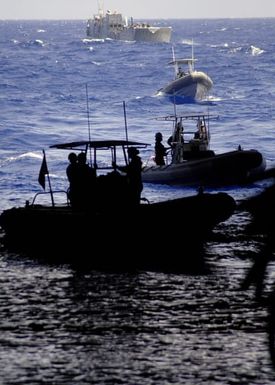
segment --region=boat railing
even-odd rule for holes
[[[50,197],[52,206],[55,206],[55,203],[59,203],[60,197],[61,195],[65,195],[65,204],[69,206],[69,203],[68,192],[64,190],[50,190],[52,191],[47,191],[39,192],[35,194],[31,203],[28,202],[30,201],[26,201],[26,206],[32,206],[36,203],[35,202],[39,196],[45,196]],[[59,195],[59,199],[57,199],[57,195]],[[63,200],[63,205],[64,203],[64,198]]]
[[[155,159],[155,151],[152,151],[152,152],[150,155],[143,164],[143,168],[156,166]],[[166,148],[166,153],[164,157],[165,165],[165,166],[169,165],[172,161],[172,148]]]
[[[166,151],[165,161],[165,165],[169,165],[172,161],[173,157],[173,150],[172,148],[168,148]]]

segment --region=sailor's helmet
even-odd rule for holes
[[[131,156],[137,155],[139,154],[139,150],[135,147],[129,147],[128,150],[128,155]]]
[[[162,140],[163,139],[162,134],[161,132],[157,132],[155,135],[155,139],[158,140]]]

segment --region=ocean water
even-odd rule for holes
[[[275,163],[275,90],[274,73],[275,51],[275,19],[221,19],[217,20],[172,20],[158,21],[174,27],[172,42],[159,44],[88,40],[85,35],[86,21],[0,21],[0,100],[1,110],[0,133],[0,162],[1,210],[22,205],[41,189],[37,181],[43,150],[45,148],[53,189],[67,188],[66,174],[67,156],[64,151],[48,149],[50,145],[85,139],[125,138],[124,102],[126,107],[126,120],[129,139],[153,144],[155,132],[160,131],[167,140],[171,132],[171,126],[154,118],[172,114],[204,112],[218,116],[211,123],[211,147],[218,153],[235,149],[240,145],[245,149],[255,148],[262,152],[269,167]],[[220,384],[275,384],[275,372],[270,361],[267,344],[266,322],[267,308],[255,301],[254,287],[242,292],[240,285],[263,243],[261,237],[246,237],[243,230],[250,219],[248,215],[238,213],[215,229],[214,236],[205,246],[205,257],[209,268],[207,273],[199,275],[171,274],[147,272],[132,274],[75,271],[70,265],[55,266],[0,250],[0,332],[0,371],[2,384],[145,384]],[[189,57],[193,40],[196,67],[209,75],[215,84],[207,99],[199,103],[174,105],[167,100],[156,96],[156,91],[173,78],[173,69],[166,64],[172,59],[172,44],[177,57]],[[144,194],[151,202],[194,193],[195,189],[169,186],[145,185]],[[262,191],[268,182],[259,182],[245,187],[234,186],[224,189],[238,200]],[[270,290],[274,279],[275,267],[270,262],[265,290]],[[189,257],[183,243],[174,248],[171,244],[171,252]],[[153,145],[140,153],[145,163],[153,154]],[[150,236],[150,224],[141,225],[141,237]],[[173,224],[164,223],[159,242],[170,242],[165,237],[165,227]],[[144,245],[144,253],[152,253]]]

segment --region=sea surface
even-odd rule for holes
[[[262,19],[170,20],[153,20],[157,24],[171,25],[174,31],[171,43],[156,44],[87,39],[85,35],[86,21],[0,21],[0,181],[1,193],[0,210],[22,205],[42,189],[37,180],[44,148],[46,154],[53,189],[67,189],[66,177],[67,155],[66,151],[49,149],[54,144],[89,139],[128,138],[152,144],[140,153],[145,163],[152,157],[155,132],[161,131],[166,141],[171,133],[171,125],[155,118],[168,115],[202,112],[217,116],[211,123],[211,148],[218,153],[235,149],[240,145],[245,149],[257,149],[263,153],[269,167],[275,163],[275,87],[274,74],[275,52],[275,19]],[[102,384],[143,385],[163,384],[214,385],[237,384],[270,385],[275,383],[275,372],[269,357],[266,326],[267,308],[264,303],[256,301],[254,286],[241,291],[241,284],[264,243],[260,236],[246,237],[245,229],[250,220],[249,214],[236,213],[227,221],[216,227],[213,237],[205,245],[205,258],[208,268],[205,273],[193,275],[146,271],[128,273],[91,271],[78,271],[69,265],[52,265],[0,249],[0,376],[2,385],[51,384],[65,385]],[[167,64],[172,59],[172,44],[177,58],[191,56],[192,41],[197,68],[207,73],[215,84],[206,100],[196,103],[173,105],[169,100],[156,96],[157,91],[174,77],[173,68]],[[152,202],[196,193],[196,189],[145,184],[143,194]],[[260,192],[269,183],[265,181],[246,186],[220,189],[241,200]],[[166,226],[180,226],[184,213],[173,223],[163,223],[163,230],[156,242],[171,242],[171,252],[188,259],[188,253],[181,239],[175,244],[165,237]],[[153,223],[142,223],[140,229],[140,242],[144,242],[144,254],[154,253],[145,246]],[[275,264],[270,262],[264,290],[268,295],[275,277]],[[113,224],[106,225],[106,240]],[[91,253],[102,253],[94,248],[91,240]],[[135,248],[129,247],[129,258]]]

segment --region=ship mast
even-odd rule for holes
[[[189,68],[190,74],[193,70],[194,72],[194,43],[192,38],[192,56],[191,67]]]
[[[99,0],[97,1],[98,5],[98,13],[100,16],[104,16],[104,2],[103,0]]]

